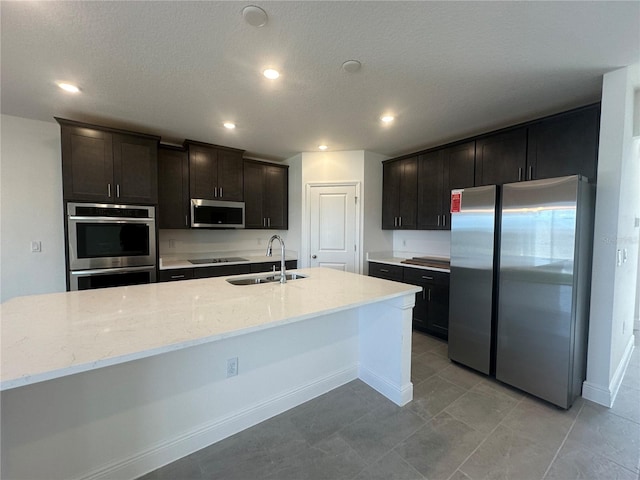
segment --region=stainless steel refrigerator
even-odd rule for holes
[[[497,379],[567,409],[580,394],[585,372],[592,243],[593,187],[577,175],[559,178],[514,183],[503,185],[462,189],[458,212],[452,213],[450,297],[449,354],[451,359],[487,374],[495,375]]]

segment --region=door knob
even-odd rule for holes
[[[318,256],[314,254],[313,256],[312,254],[312,259],[316,259],[317,257]]]

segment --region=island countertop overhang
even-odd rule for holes
[[[1,305],[0,315],[2,325],[1,390],[9,389],[147,357],[286,324],[419,292],[420,287],[322,268],[295,270],[309,276],[286,284],[273,283],[245,286],[230,285],[224,277],[23,297],[13,299]]]

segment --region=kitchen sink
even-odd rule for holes
[[[225,280],[232,285],[251,285],[269,283],[273,283],[280,282],[280,274],[274,274],[276,275],[262,276],[257,276],[238,278],[231,278]],[[289,281],[299,279],[307,278],[307,276],[302,274],[294,273],[287,273],[285,276],[286,280]]]

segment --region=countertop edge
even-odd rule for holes
[[[420,265],[403,263],[400,259],[369,259],[368,262],[373,263],[378,263],[398,266],[418,269],[425,270],[436,271],[446,273],[450,273],[450,269],[439,268],[427,266],[422,266]]]
[[[250,327],[189,340],[122,355],[105,359],[101,359],[44,372],[22,376],[0,382],[0,392],[58,378],[142,359],[205,344],[281,326],[360,307],[390,300],[419,292],[422,288],[404,284],[407,288],[401,292],[396,292],[381,296],[373,300],[366,300],[349,303],[335,307],[282,319]]]

